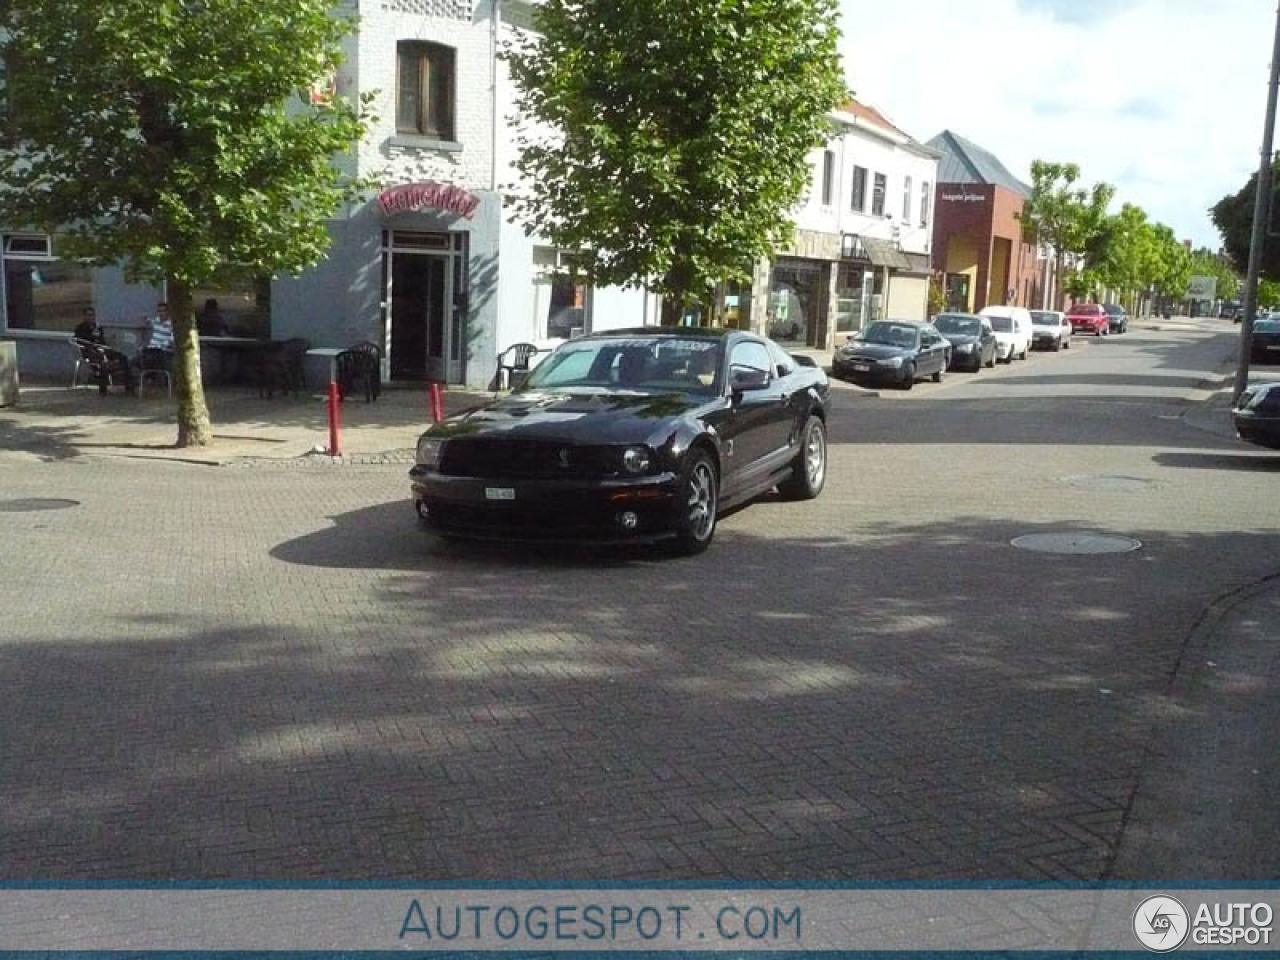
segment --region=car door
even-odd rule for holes
[[[727,389],[732,411],[732,442],[730,458],[737,481],[750,485],[761,473],[769,471],[774,460],[785,457],[790,431],[789,397],[784,396],[785,379],[777,376],[771,356],[764,342],[753,338],[745,338],[734,342],[729,351]],[[768,375],[768,384],[763,390],[736,391],[733,385],[735,370],[762,371]]]
[[[945,365],[945,347],[941,335],[929,329],[921,330],[920,349],[920,355],[917,364],[918,375],[930,375],[944,369]]]

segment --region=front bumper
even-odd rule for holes
[[[1061,336],[1050,334],[1035,334],[1032,344],[1033,348],[1050,349],[1060,344],[1061,340]]]
[[[832,372],[835,376],[852,380],[857,383],[882,384],[903,382],[905,376],[906,364],[896,368],[886,367],[874,363],[861,365],[869,367],[865,370],[859,370],[853,361],[839,359],[833,361]]]
[[[1109,332],[1109,324],[1106,320],[1099,322],[1088,322],[1072,323],[1072,329],[1073,333],[1084,333],[1095,334],[1102,329],[1107,329]]]
[[[475,539],[612,543],[655,541],[674,535],[679,477],[671,472],[634,478],[486,478],[446,476],[418,464],[409,471],[412,495],[419,517],[428,527],[443,533]]]
[[[980,348],[962,352],[953,349],[948,369],[980,369],[983,361],[983,352]]]

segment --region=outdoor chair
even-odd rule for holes
[[[70,385],[73,389],[81,385],[80,376],[82,370],[88,370],[90,374],[90,379],[86,381],[86,385],[92,382],[92,378],[96,371],[96,362],[90,359],[87,354],[87,350],[93,346],[71,337],[68,342],[74,354],[74,364],[72,380]]]
[[[129,360],[124,354],[107,346],[73,337],[69,340],[76,353],[76,362],[73,370],[72,387],[79,386],[80,369],[86,368],[91,372],[93,380],[97,381],[101,392],[105,393],[109,384],[118,376],[124,378],[126,386],[130,385],[129,372]]]
[[[139,364],[138,390],[140,397],[149,379],[155,382],[163,381],[168,397],[172,397],[172,375],[173,356],[172,352],[165,350],[149,348],[142,350],[139,356]]]
[[[339,400],[343,400],[359,386],[363,389],[366,402],[376,401],[380,395],[381,381],[381,352],[377,345],[370,342],[360,342],[343,351],[335,357],[338,379]]]
[[[521,384],[528,375],[532,358],[539,352],[538,347],[533,343],[521,342],[508,347],[498,357],[498,365],[500,373],[500,389],[511,389]]]

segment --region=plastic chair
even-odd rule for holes
[[[335,360],[338,378],[339,399],[344,401],[357,385],[363,387],[366,402],[376,401],[380,395],[381,383],[381,351],[377,345],[366,341],[354,345],[338,354]]]
[[[69,338],[68,343],[74,353],[74,367],[70,387],[73,389],[81,385],[79,379],[81,370],[87,368],[91,374],[96,370],[97,363],[89,359],[85,350],[91,345],[73,338]],[[83,385],[89,385],[89,380]]]
[[[511,345],[498,355],[498,364],[502,389],[511,389],[517,373],[527,377],[532,357],[538,353],[538,347],[531,343],[523,342]]]
[[[138,383],[139,397],[143,394],[145,386],[149,378],[155,381],[162,380],[167,392],[168,397],[172,398],[172,369],[173,355],[168,351],[157,349],[144,349],[140,355],[140,365]]]

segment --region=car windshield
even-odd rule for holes
[[[1040,311],[1032,311],[1031,314],[1034,325],[1055,327],[1059,325],[1059,319],[1056,313]]]
[[[1071,307],[1071,314],[1080,316],[1087,315],[1097,315],[1104,312],[1101,307],[1094,304],[1082,304]]]
[[[1001,332],[1012,332],[1012,319],[1008,317],[994,316],[990,316],[988,319],[994,331]]]
[[[1113,304],[1109,304],[1104,307],[1105,312],[1111,315],[1120,315],[1124,314],[1123,308],[1118,305]]]
[[[871,324],[864,332],[860,339],[864,342],[888,345],[906,348],[915,347],[917,338],[917,328],[909,325],[882,321]]]
[[[559,347],[532,371],[525,385],[525,389],[557,389],[580,388],[641,393],[678,392],[713,394],[716,388],[716,374],[720,367],[721,340],[709,338],[657,337],[635,337],[572,341]]]
[[[1280,333],[1280,318],[1268,317],[1270,318],[1259,318],[1255,323],[1254,328],[1255,332],[1268,333]]]
[[[935,326],[941,333],[962,336],[979,336],[981,321],[975,318],[941,315],[936,318]]]

